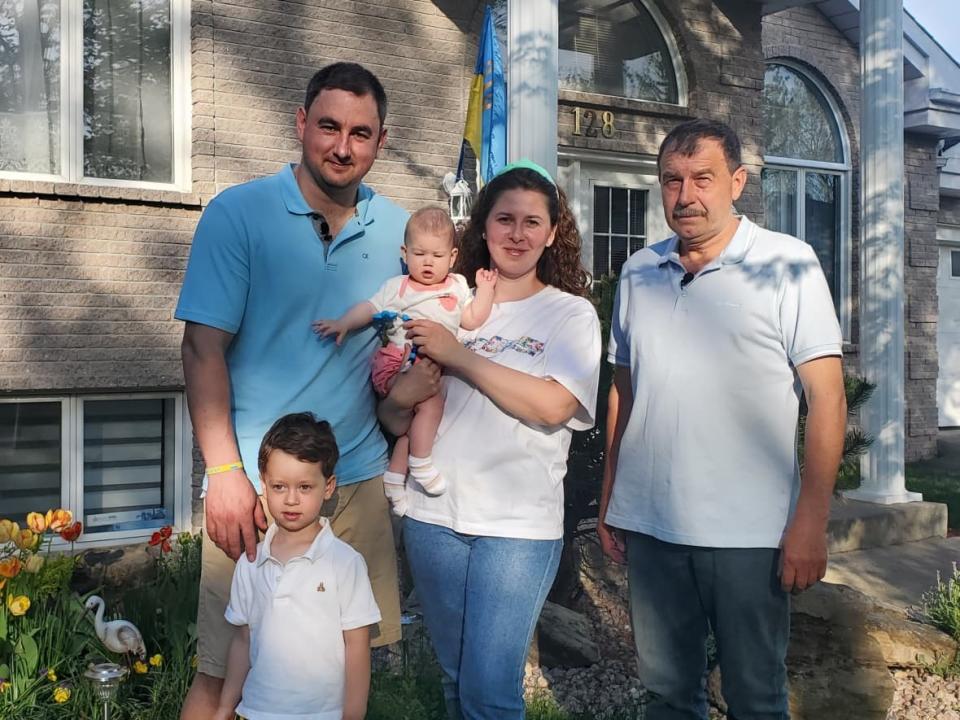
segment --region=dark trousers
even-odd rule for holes
[[[641,682],[654,695],[646,710],[646,720],[699,720],[708,718],[705,685],[707,659],[706,640],[711,629],[716,641],[724,695],[730,720],[785,720],[789,718],[785,658],[789,637],[789,596],[779,588],[779,550],[710,548],[671,544],[643,534],[626,532],[631,613]]]

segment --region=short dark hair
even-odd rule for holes
[[[326,66],[314,74],[307,86],[303,110],[308,111],[318,95],[325,89],[337,89],[346,91],[358,96],[372,95],[376,102],[377,106],[381,129],[383,128],[387,112],[387,99],[385,91],[379,79],[371,72],[359,64],[346,62],[338,62]]]
[[[301,412],[286,415],[278,419],[265,434],[258,453],[258,466],[260,473],[264,473],[270,454],[273,450],[279,450],[294,456],[300,461],[321,465],[321,469],[325,477],[330,478],[334,473],[339,454],[335,438],[329,422],[317,419],[311,412]]]
[[[713,139],[720,142],[731,173],[742,165],[741,142],[735,131],[725,123],[715,120],[703,118],[698,118],[681,123],[673,128],[660,145],[657,160],[658,171],[660,170],[662,158],[667,152],[676,152],[688,157],[696,153],[700,141],[704,139]]]

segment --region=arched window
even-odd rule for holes
[[[778,60],[768,64],[765,72],[763,96],[763,114],[766,155],[761,178],[767,228],[799,237],[813,246],[821,263],[845,330],[847,326],[848,202],[850,175],[849,149],[836,109],[829,95],[815,79],[788,61]]]
[[[593,93],[674,104],[684,104],[685,91],[682,73],[678,73],[674,58],[680,57],[670,35],[658,14],[639,0],[559,0],[559,83],[561,89]]]

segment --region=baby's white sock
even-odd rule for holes
[[[407,509],[406,491],[405,484],[405,474],[394,472],[388,470],[383,474],[384,489],[385,495],[389,502],[393,513],[399,517],[403,517],[406,513]]]
[[[440,495],[446,491],[446,483],[442,477],[433,465],[432,456],[421,458],[410,455],[408,459],[409,473],[418,484],[430,495]]]

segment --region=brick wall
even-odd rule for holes
[[[907,135],[905,147],[906,193],[905,222],[905,329],[906,351],[906,457],[908,461],[935,456],[938,424],[937,403],[938,356],[937,351],[937,319],[938,315],[937,284],[938,249],[936,239],[936,228],[940,202],[938,172],[936,166],[936,141]]]
[[[196,41],[211,64],[203,66],[205,79],[202,102],[194,106],[195,122],[205,128],[202,137],[216,148],[203,181],[218,189],[269,173],[300,156],[293,118],[311,74],[327,63],[342,60],[360,62],[376,74],[385,86],[389,101],[387,146],[368,177],[368,183],[409,208],[446,201],[439,184],[445,172],[455,169],[476,42],[466,37],[475,22],[477,2],[427,2],[423,0],[389,0],[382,2],[345,2],[327,5],[264,0],[222,0],[193,3]]]

